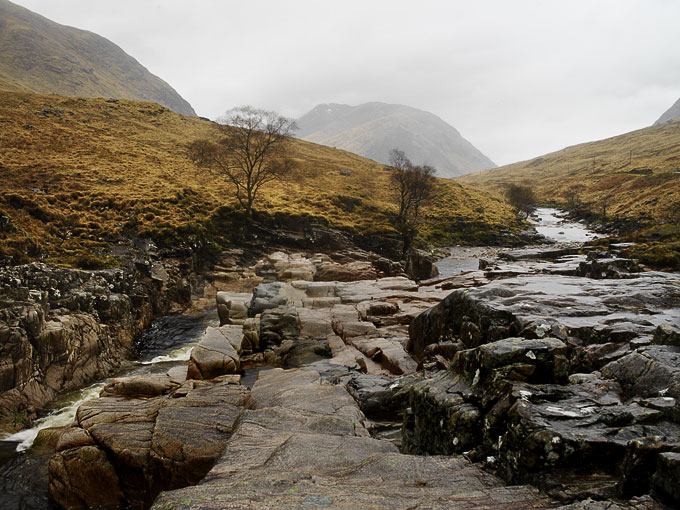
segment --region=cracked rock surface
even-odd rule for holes
[[[224,451],[212,470],[198,486],[162,493],[153,505],[153,509],[186,508],[196,509],[231,508],[291,509],[306,508],[370,509],[375,508],[514,508],[518,509],[551,507],[550,501],[529,486],[505,487],[499,480],[461,458],[431,456],[421,457],[401,454],[392,443],[370,438],[364,426],[364,417],[354,401],[342,387],[323,384],[315,371],[273,369],[262,373],[253,387],[249,408],[239,419]]]

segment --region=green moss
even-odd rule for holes
[[[636,259],[646,265],[655,269],[676,271],[680,270],[680,242],[663,243],[655,242],[649,242],[635,245],[623,251],[623,255],[627,257]]]
[[[97,270],[115,268],[119,267],[120,263],[116,257],[110,255],[108,256],[100,257],[88,252],[76,255],[69,261],[72,266],[80,269],[91,270]]]

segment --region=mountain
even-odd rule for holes
[[[680,99],[678,99],[667,111],[663,113],[659,119],[654,123],[655,126],[680,116]]]
[[[126,98],[156,102],[182,114],[196,116],[192,106],[164,81],[151,73],[114,43],[94,33],[58,24],[29,10],[5,0],[0,0],[0,88],[9,89],[6,82],[40,93],[52,93],[70,96]]]
[[[402,149],[414,164],[429,164],[437,169],[437,175],[441,177],[453,177],[467,173],[495,167],[494,163],[460,135],[458,131],[434,114],[403,105],[370,102],[356,106],[337,104],[320,104],[296,121],[300,129],[297,135],[301,139],[344,149],[385,164],[389,164],[389,151],[395,148]]]

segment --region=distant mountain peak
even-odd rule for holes
[[[675,118],[680,117],[680,99],[678,99],[667,111],[663,113],[659,119],[653,125],[658,125]]]
[[[111,41],[91,32],[59,24],[7,0],[0,0],[0,85],[10,83],[40,93],[51,93],[69,96],[120,98],[156,102],[182,114],[196,116],[195,110],[169,84],[151,73],[136,60]]]
[[[434,114],[405,105],[374,101],[355,106],[333,103],[321,103],[297,120],[299,129],[297,136],[302,139],[347,150],[385,164],[389,164],[389,151],[394,148],[402,149],[414,163],[433,165],[439,177],[452,177],[497,166],[469,142],[453,127]]]

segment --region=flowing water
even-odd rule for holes
[[[533,225],[537,232],[547,238],[560,243],[583,243],[597,238],[604,237],[604,235],[593,232],[587,228],[585,224],[575,221],[567,219],[567,213],[553,208],[537,208],[532,214],[529,219],[530,223]]]
[[[128,364],[126,368],[112,377],[93,384],[85,388],[64,394],[54,401],[44,415],[35,421],[32,427],[6,437],[0,440],[0,464],[14,456],[13,451],[21,452],[30,448],[39,431],[48,427],[68,426],[73,422],[78,407],[87,400],[97,398],[103,387],[117,377],[158,373],[164,373],[174,366],[184,364],[188,361],[191,350],[201,338],[207,326],[218,326],[216,308],[209,308],[201,312],[184,315],[165,316],[155,320],[142,338],[138,343],[138,360]]]
[[[185,365],[192,349],[202,337],[207,326],[217,326],[219,322],[215,308],[209,308],[201,312],[192,314],[167,316],[155,320],[139,342],[137,348],[139,354],[137,360],[130,362],[115,376],[93,384],[85,388],[62,395],[30,428],[0,440],[0,510],[51,510],[56,508],[48,499],[47,489],[49,450],[30,448],[39,431],[47,427],[68,426],[73,422],[78,408],[86,400],[97,398],[102,388],[116,377],[157,373],[164,373],[174,366]]]
[[[561,244],[580,244],[604,236],[589,230],[584,223],[567,219],[567,213],[553,208],[537,208],[528,219],[529,223],[534,227],[537,232],[553,242]],[[482,247],[451,247],[449,256],[443,258],[436,262],[441,277],[455,276],[463,272],[478,270],[480,258],[493,257],[500,250],[496,248]]]

